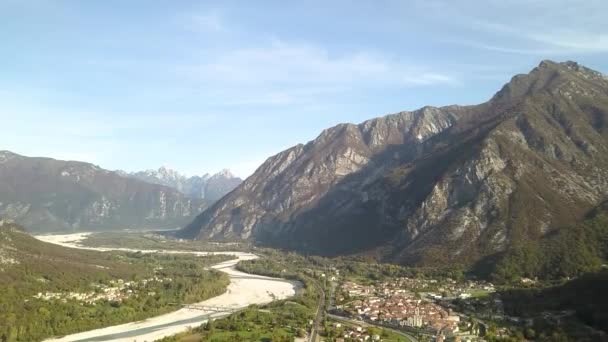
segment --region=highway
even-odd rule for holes
[[[412,342],[418,342],[417,338],[410,334],[381,325],[373,324],[357,320],[351,319],[336,315],[328,314],[327,317],[335,320],[357,325],[362,326],[373,326],[393,332],[407,338]]]

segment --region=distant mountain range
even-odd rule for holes
[[[106,170],[92,164],[74,161],[65,161],[46,158],[22,156],[8,151],[0,151],[0,217],[20,223],[30,231],[40,232],[120,229],[137,228],[176,228],[187,223],[210,203],[206,200],[188,197],[172,187],[145,182],[131,177],[125,177],[115,172]]]
[[[156,170],[148,170],[130,173],[120,170],[116,171],[121,175],[138,179],[150,183],[163,185],[174,188],[189,197],[194,198],[203,199],[213,203],[231,191],[242,182],[242,179],[234,176],[227,168],[213,175],[207,174],[200,176],[187,177],[174,170],[163,166]]]
[[[470,264],[497,257],[514,246],[529,241],[536,241],[582,220],[585,215],[608,197],[608,79],[602,74],[572,62],[559,63],[544,61],[528,74],[517,75],[487,102],[473,106],[426,107],[412,112],[403,112],[354,124],[341,124],[325,130],[313,141],[295,146],[267,159],[256,171],[233,191],[208,208],[179,234],[183,237],[216,240],[251,240],[260,244],[325,255],[370,253],[386,260],[415,264],[440,265],[451,262]]]

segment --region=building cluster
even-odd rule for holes
[[[387,282],[380,282],[376,284],[367,286],[350,282],[345,283],[346,294],[352,297],[365,295],[370,293],[393,294],[397,293],[416,292],[425,293],[430,297],[436,299],[445,298],[457,298],[455,297],[466,298],[470,297],[477,292],[495,292],[494,284],[481,281],[472,281],[458,282],[449,278],[440,282],[434,279],[425,279],[401,277]]]
[[[149,279],[144,279],[140,281],[125,281],[121,279],[115,280],[110,280],[109,285],[97,284],[92,284],[93,290],[85,292],[40,292],[33,298],[44,300],[61,300],[65,302],[68,300],[75,300],[89,304],[104,300],[115,302],[120,302],[139,291],[151,282],[169,282],[173,280],[170,278],[162,278],[154,277]],[[155,292],[151,291],[146,294],[152,296],[156,294]]]
[[[355,341],[380,341],[382,340],[380,335],[371,333],[366,329],[359,326],[354,326],[346,325],[344,326],[340,323],[334,323],[333,327],[340,332],[340,336],[335,339],[336,342]]]
[[[444,298],[451,299],[458,298],[465,299],[470,298],[479,293],[491,293],[496,291],[494,285],[490,283],[482,281],[473,281],[471,280],[463,282],[457,282],[448,278],[444,283],[437,284],[432,291],[427,294],[434,299],[440,299]]]
[[[394,326],[426,328],[447,333],[454,333],[458,331],[459,316],[453,314],[439,305],[419,299],[412,293],[404,289],[400,281],[363,286],[352,282],[347,282],[342,285],[342,292],[345,296],[338,299],[342,304],[336,307],[351,315],[351,317]],[[346,295],[351,298],[346,300]]]

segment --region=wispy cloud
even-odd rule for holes
[[[608,9],[608,3],[604,1],[547,0],[527,1],[514,0],[509,2],[489,0],[482,6],[472,2],[457,6],[442,2],[441,14],[445,20],[449,14],[450,22],[462,29],[471,29],[473,34],[441,39],[447,42],[456,43],[475,48],[511,54],[540,55],[562,55],[603,53],[608,51],[608,27],[605,23],[605,14]]]
[[[185,28],[192,31],[199,32],[207,32],[216,33],[221,32],[226,30],[226,26],[224,22],[224,18],[222,14],[217,10],[212,10],[193,14],[187,14],[179,15],[177,19],[181,24]]]
[[[217,114],[209,113],[192,114],[178,113],[113,113],[89,112],[85,110],[52,108],[41,105],[33,105],[21,103],[10,103],[9,99],[2,96],[0,91],[0,111],[3,123],[13,130],[5,132],[4,137],[18,131],[21,136],[25,131],[29,137],[51,138],[60,137],[96,140],[114,139],[120,136],[130,135],[135,131],[143,131],[152,134],[157,134],[170,129],[180,129],[185,121],[194,127],[201,128],[212,124],[220,118]],[[39,121],[41,117],[54,118],[45,122]]]
[[[367,88],[382,86],[424,86],[457,84],[457,79],[452,75],[404,61],[379,53],[363,51],[335,54],[317,45],[290,43],[279,40],[274,40],[264,47],[238,48],[220,53],[210,60],[195,64],[179,66],[176,70],[178,74],[195,82],[210,83],[236,89],[249,90],[251,94],[258,94],[260,90],[264,92],[263,96],[255,96],[262,103],[291,104],[299,98],[356,87]]]
[[[176,143],[185,136],[192,135],[213,125],[219,118],[216,114],[144,113],[107,113],[80,111],[73,109],[62,109],[26,104],[7,104],[0,92],[0,115],[3,125],[11,128],[3,133],[1,149],[6,149],[30,156],[43,156],[66,160],[75,160],[89,162],[108,168],[130,168],[133,161],[160,158],[155,163],[173,161]],[[172,132],[180,132],[180,136],[172,135]],[[154,163],[145,167],[155,167]],[[189,148],[182,145],[183,150]],[[134,154],[134,150],[140,151]]]
[[[532,55],[536,56],[557,55],[564,52],[562,50],[554,48],[534,47],[515,46],[499,45],[477,41],[465,39],[453,39],[447,40],[447,39],[443,42],[461,45],[477,49],[503,53],[509,54]]]
[[[408,75],[404,76],[402,80],[403,84],[408,85],[424,85],[447,84],[455,84],[459,82],[453,77],[445,74],[441,74],[429,72],[423,72],[421,73],[417,73],[412,75]]]
[[[523,43],[507,45],[498,45],[476,41],[466,40],[457,40],[451,41],[464,45],[485,50],[512,54],[533,55],[562,55],[603,53],[608,52],[608,34],[588,34],[580,32],[528,33],[522,32],[516,35],[521,39],[527,41]]]
[[[327,50],[318,46],[306,44],[294,44],[276,40],[268,46],[252,48],[236,49],[217,56],[213,61],[183,68],[186,72],[205,78],[243,84],[262,84],[266,82],[312,84],[335,84],[362,81],[399,83],[399,80],[405,80],[409,84],[419,76],[423,84],[450,83],[452,78],[445,74],[440,77],[429,77],[429,71],[422,67],[406,66],[400,64],[397,60],[389,58],[379,53],[361,52],[348,53],[333,55]],[[437,72],[432,73],[437,76],[441,74]]]
[[[558,30],[550,33],[534,33],[526,35],[528,38],[544,44],[548,46],[552,46],[566,53],[597,53],[608,52],[608,31],[605,33],[595,33],[580,31],[565,30],[565,31]]]
[[[248,171],[267,153],[317,135],[317,130],[341,121],[357,121],[381,113],[413,108],[424,105],[480,101],[514,73],[526,70],[534,59],[567,58],[605,69],[608,49],[608,27],[605,23],[607,0],[486,0],[481,5],[479,0],[434,0],[386,1],[384,5],[332,2],[319,9],[320,1],[273,4],[211,3],[178,1],[149,5],[143,13],[138,6],[127,6],[117,13],[113,7],[81,2],[72,6],[62,6],[51,0],[33,1],[0,0],[1,36],[8,52],[0,58],[6,67],[0,85],[0,116],[8,129],[2,137],[4,148],[28,146],[39,155],[54,151],[65,151],[65,155],[125,167],[150,167],[166,162],[189,169],[196,159],[203,171],[229,166],[249,155],[253,161],[235,167]],[[33,39],[41,44],[23,44]]]

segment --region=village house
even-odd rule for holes
[[[396,326],[421,328],[426,327],[451,333],[457,332],[460,318],[439,305],[416,298],[414,294],[401,287],[404,282],[410,282],[409,278],[401,281],[388,282],[373,286],[366,286],[347,281],[342,287],[342,291],[351,296],[355,295],[358,299],[343,303],[342,309],[352,317]]]

